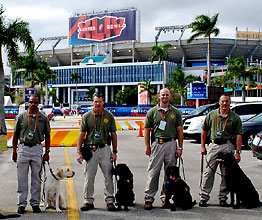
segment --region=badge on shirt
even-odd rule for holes
[[[165,130],[166,125],[166,121],[162,121],[164,120],[160,121],[159,128],[159,129],[164,130]]]

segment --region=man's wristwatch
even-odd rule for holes
[[[48,153],[50,152],[50,151],[49,149],[44,152]]]
[[[118,151],[117,150],[113,150],[113,153],[118,153]]]
[[[241,154],[241,150],[236,150],[236,153]]]

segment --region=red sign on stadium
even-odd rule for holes
[[[73,17],[69,19],[70,30],[69,33],[69,44],[74,45],[94,43],[101,42],[122,41],[127,40],[136,40],[136,11],[124,11],[126,12],[121,12],[99,15],[84,16],[78,17]]]

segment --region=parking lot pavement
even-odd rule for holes
[[[54,169],[63,165],[71,166],[76,173],[73,179],[60,182],[65,194],[70,200],[68,210],[61,213],[57,213],[53,210],[38,214],[27,212],[19,219],[74,219],[72,220],[81,219],[130,219],[134,220],[163,219],[200,219],[204,220],[217,219],[233,219],[231,220],[261,219],[262,213],[262,207],[249,210],[245,209],[234,210],[231,208],[223,208],[218,206],[218,198],[217,198],[220,176],[216,175],[215,184],[207,208],[201,208],[197,205],[190,210],[184,211],[179,209],[174,212],[160,208],[159,191],[156,196],[153,210],[149,211],[144,210],[144,190],[147,179],[147,172],[148,158],[145,153],[144,137],[138,137],[138,131],[118,131],[118,163],[126,163],[130,168],[134,175],[135,206],[130,208],[130,211],[108,212],[105,208],[104,195],[103,191],[104,187],[104,182],[102,174],[99,168],[96,178],[95,187],[95,205],[96,209],[86,212],[78,211],[83,202],[83,165],[78,164],[76,160],[76,147],[53,147],[51,150],[50,166]],[[15,212],[17,208],[16,177],[16,164],[11,161],[12,150],[8,149],[7,151],[0,154],[0,193],[1,197],[0,204],[0,212]],[[183,161],[184,159],[185,177],[186,181],[190,187],[193,199],[199,201],[198,197],[200,176],[200,144],[187,140],[184,143]],[[262,162],[253,157],[250,151],[244,151],[242,154],[242,160],[240,164],[242,168],[252,181],[259,193],[262,194],[262,187],[261,174]],[[163,177],[161,173],[160,183],[161,185]],[[31,211],[31,207],[27,206],[27,210]]]

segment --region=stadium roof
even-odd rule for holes
[[[98,55],[103,56],[111,54],[113,63],[119,63],[142,62],[148,61],[152,54],[151,47],[156,44],[153,42],[148,42],[144,43],[127,41],[128,42],[119,42],[81,45],[70,47],[63,49],[55,49],[55,46],[49,50],[37,50],[37,57],[48,60],[49,65],[53,67],[58,66],[63,66],[78,65],[84,58]],[[243,57],[248,58],[250,62],[257,62],[262,59],[262,48],[260,45],[260,41],[256,40],[248,40],[216,38],[211,38],[211,62],[225,62],[227,58]],[[205,38],[194,39],[190,44],[187,44],[186,40],[162,41],[158,42],[158,44],[162,44],[169,43],[173,46],[168,49],[170,61],[181,64],[183,59],[187,67],[192,66],[192,63],[197,63],[206,62],[207,52],[207,39]]]

